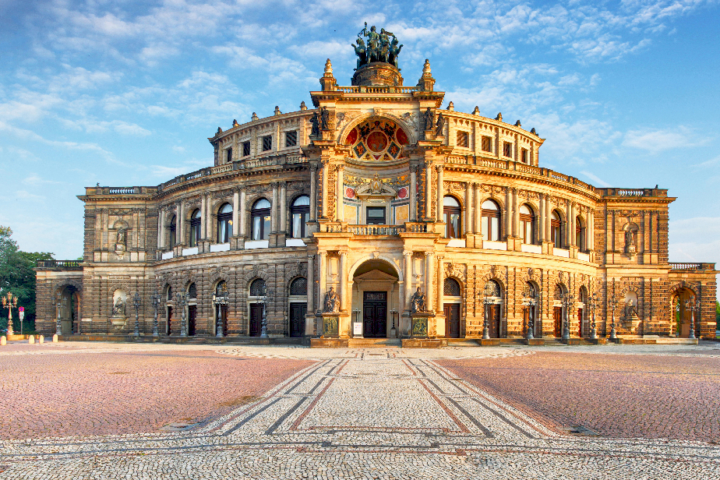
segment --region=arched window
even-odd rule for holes
[[[562,248],[562,243],[563,225],[560,214],[556,211],[553,211],[551,217],[551,235],[550,239],[553,243],[555,248]]]
[[[256,279],[251,283],[250,288],[250,296],[265,296],[265,281],[261,279]]]
[[[169,231],[169,248],[173,248],[177,242],[177,238],[176,225],[177,221],[176,216],[173,216],[170,222]]]
[[[296,198],[291,207],[292,229],[292,238],[302,238],[307,237],[306,224],[309,220],[309,210],[310,200],[308,196],[304,195]]]
[[[520,234],[524,244],[535,244],[535,216],[532,209],[526,205],[522,205],[519,210],[519,216],[521,228]]]
[[[190,299],[196,299],[197,297],[197,289],[195,283],[191,283],[188,289],[188,295]]]
[[[216,294],[219,295],[224,293],[227,292],[227,285],[225,281],[220,281],[217,285],[215,291]]]
[[[169,285],[167,285],[166,288],[166,297],[167,301],[173,301],[173,296],[172,287]]]
[[[500,286],[497,282],[493,280],[489,280],[485,285],[483,294],[488,297],[495,298],[501,298],[502,294]]]
[[[265,199],[258,199],[252,207],[251,215],[252,227],[252,240],[265,240],[269,238],[271,227],[271,205],[269,201]]]
[[[585,252],[586,250],[586,227],[584,221],[579,215],[576,219],[576,230],[575,234],[576,244],[580,251]]]
[[[461,238],[461,208],[458,200],[451,196],[444,196],[443,203],[444,221],[446,225],[445,238]]]
[[[299,296],[307,295],[307,279],[303,277],[294,279],[290,286],[290,295],[301,295]]]
[[[457,281],[451,278],[446,278],[444,281],[444,285],[443,292],[444,296],[458,297],[461,296],[460,287]]]
[[[496,241],[500,240],[501,213],[498,204],[492,200],[486,200],[482,205],[482,232],[485,240]]]
[[[225,203],[219,210],[217,220],[217,243],[228,243],[231,232],[233,210],[231,204]]]
[[[190,231],[189,246],[193,247],[197,246],[201,238],[201,226],[202,218],[200,210],[196,209],[191,215],[190,226]]]

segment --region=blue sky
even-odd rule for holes
[[[202,2],[180,0],[141,2],[120,0],[56,1],[0,0],[0,224],[11,226],[23,250],[55,252],[57,258],[77,258],[82,252],[82,203],[75,197],[90,185],[154,185],[212,163],[212,148],[206,139],[220,126],[228,128],[234,118],[243,123],[256,111],[260,117],[272,115],[276,104],[284,112],[297,110],[302,100],[309,104],[308,91],[318,89],[325,59],[331,58],[340,85],[349,85],[355,61],[350,45],[365,21],[393,31],[404,45],[399,61],[407,85],[417,83],[425,57],[430,59],[438,88],[458,110],[470,112],[478,104],[483,115],[493,117],[500,111],[509,123],[520,119],[525,129],[535,127],[547,141],[541,150],[541,164],[599,186],[652,187],[657,183],[679,199],[671,206],[671,261],[720,261],[720,200],[715,188],[720,180],[720,41],[717,34],[720,12],[718,1],[662,0],[524,2],[520,1],[437,2],[276,1],[222,0]]]

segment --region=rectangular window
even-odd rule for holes
[[[457,133],[457,143],[456,141],[457,146],[461,147],[468,148],[469,144],[468,133],[469,132],[459,131]]]
[[[297,145],[297,131],[293,131],[289,132],[286,132],[286,147],[293,147]]]
[[[305,226],[309,220],[309,213],[293,213],[292,218],[292,234],[293,238],[301,238],[305,237]]]
[[[242,143],[243,153],[243,157],[248,156],[251,154],[251,146],[250,141],[247,141]]]
[[[529,152],[528,150],[523,148],[522,151],[521,159],[522,163],[529,164]]]
[[[272,148],[272,136],[269,135],[267,136],[262,137],[262,150],[265,151],[270,151]]]
[[[492,152],[492,139],[491,137],[483,136],[482,139],[482,150],[485,152]]]
[[[367,207],[366,224],[379,224],[381,225],[386,223],[385,218],[385,207]]]
[[[226,162],[228,163],[232,162],[232,157],[233,151],[232,147],[226,150]]]
[[[503,147],[503,154],[505,157],[512,158],[512,144],[509,142],[504,142]]]

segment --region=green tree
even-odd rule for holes
[[[720,301],[716,301],[716,320],[720,325]]]
[[[34,270],[38,260],[53,260],[53,254],[46,252],[24,252],[19,250],[17,243],[11,238],[12,230],[8,227],[0,226],[0,295],[4,296],[9,291],[18,297],[18,305],[25,308],[25,324],[33,328],[36,312],[35,298],[36,278]],[[0,315],[0,330],[4,330],[7,326],[7,309],[2,309]],[[13,328],[19,332],[20,326],[16,309],[13,313]]]

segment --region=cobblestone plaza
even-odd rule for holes
[[[697,346],[671,346],[453,347],[438,349],[369,348],[331,349],[267,346],[121,344],[113,343],[67,343],[35,345],[14,342],[0,349],[0,368],[17,374],[0,379],[0,478],[694,478],[717,478],[720,473],[720,430],[718,426],[720,345],[707,342]]]

